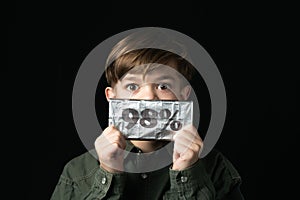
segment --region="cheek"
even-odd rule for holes
[[[177,92],[172,91],[174,92],[162,92],[158,94],[158,98],[162,100],[180,100],[181,98],[180,94],[177,94]]]
[[[125,99],[130,98],[131,94],[129,91],[120,89],[117,89],[115,93],[116,95],[117,96],[114,98],[118,98]]]

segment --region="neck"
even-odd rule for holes
[[[164,141],[143,141],[135,140],[131,140],[131,143],[138,148],[142,150],[142,152],[147,153],[155,151],[163,146],[168,142]]]

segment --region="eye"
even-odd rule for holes
[[[126,89],[130,91],[134,91],[138,89],[140,87],[136,84],[131,83],[131,84],[126,85]]]
[[[170,89],[170,86],[169,85],[165,83],[160,83],[162,84],[158,84],[157,87],[159,90],[165,90]]]

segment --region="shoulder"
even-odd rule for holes
[[[211,173],[216,170],[225,170],[228,174],[229,177],[233,179],[239,179],[241,178],[238,172],[233,165],[229,160],[229,159],[224,156],[219,150],[215,149],[214,149],[204,158],[203,159],[205,163],[206,169],[206,170]]]
[[[221,152],[216,149],[213,149],[208,155],[203,158],[203,162],[205,166],[205,168],[210,177],[210,178],[213,183],[216,190],[217,194],[228,193],[228,192],[233,190],[233,189],[241,184],[241,177],[236,169],[230,161]]]
[[[61,177],[67,181],[78,182],[92,177],[99,168],[99,163],[95,156],[95,152],[92,150],[74,158],[67,163],[64,167]]]

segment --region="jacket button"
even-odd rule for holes
[[[140,155],[141,155],[142,151],[139,149],[137,154]]]
[[[181,176],[181,182],[183,183],[187,182],[188,178],[185,176]]]
[[[142,179],[146,179],[148,176],[148,175],[144,173],[142,174],[141,175]]]
[[[107,180],[104,176],[101,181],[102,184],[104,185],[106,182]]]

